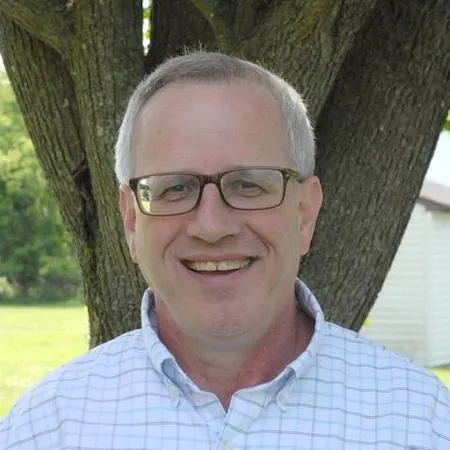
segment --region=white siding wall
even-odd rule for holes
[[[450,212],[435,212],[431,214],[431,230],[430,238],[429,296],[430,306],[429,327],[430,331],[429,335],[430,341],[430,365],[450,364]]]
[[[386,280],[375,304],[369,316],[369,323],[362,328],[361,333],[393,350],[406,356],[424,365],[428,365],[430,352],[428,341],[427,316],[429,312],[426,306],[429,302],[427,289],[429,242],[429,232],[431,224],[431,215],[421,204],[416,204],[404,235]]]

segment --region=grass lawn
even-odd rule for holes
[[[445,367],[432,369],[431,369],[440,380],[450,389],[450,366]]]
[[[0,305],[0,419],[4,416],[18,397],[48,372],[87,350],[87,316],[84,306],[78,305],[52,305],[46,304],[34,306],[28,305],[18,306]]]

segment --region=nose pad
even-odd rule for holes
[[[212,243],[216,242],[227,236],[230,236],[239,233],[240,227],[239,221],[236,212],[225,203],[221,195],[217,186],[213,183],[209,183],[204,186],[197,208],[193,212],[192,218],[189,223],[187,228],[187,232],[189,236],[198,238],[207,242]]]
[[[200,197],[198,201],[199,205],[200,207],[200,205],[203,200],[205,191],[215,191],[215,193],[222,202],[224,204],[228,206],[226,202],[224,200],[218,183],[216,180],[208,179],[202,187],[201,190],[199,197]]]
[[[202,192],[201,191],[198,207],[198,209],[202,208],[205,204],[207,207],[207,211],[213,211],[217,209],[220,213],[224,212],[222,210],[228,211],[232,209],[224,200],[218,186],[213,182],[204,185]]]

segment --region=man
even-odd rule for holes
[[[314,175],[314,136],[301,98],[286,82],[256,65],[220,54],[196,53],[168,60],[138,86],[128,105],[116,146],[116,171],[120,186],[120,207],[131,256],[139,266],[150,287],[142,299],[142,329],[126,333],[53,372],[20,399],[0,426],[0,449],[284,449],[450,449],[450,392],[427,371],[350,331],[324,321],[319,304],[305,284],[296,278],[300,257],[308,252],[322,199],[320,183]]]

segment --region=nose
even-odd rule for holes
[[[226,237],[235,235],[240,232],[240,224],[237,212],[224,203],[217,187],[213,184],[205,184],[200,202],[196,209],[192,211],[192,218],[189,222],[187,228],[187,234],[191,237],[198,238],[210,244],[216,243]]]

